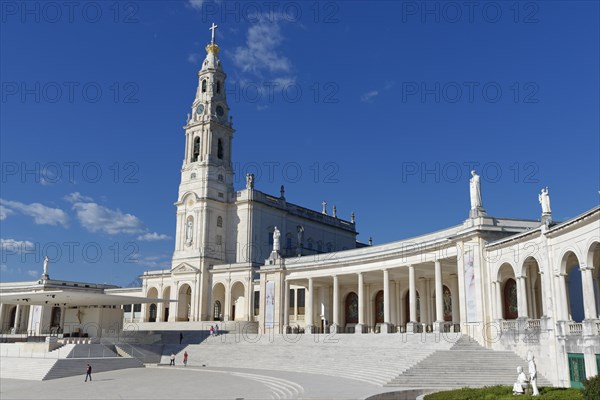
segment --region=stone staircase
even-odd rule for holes
[[[120,356],[124,356],[131,357],[139,359],[142,363],[147,364],[157,364],[161,362],[161,359],[163,352],[164,345],[160,344],[118,344],[114,346]]]
[[[85,376],[86,369],[88,362],[93,368],[92,377],[94,373],[110,371],[129,368],[136,368],[143,367],[143,363],[135,358],[127,358],[123,357],[107,358],[72,358],[56,360],[54,365],[50,369],[44,376],[43,380],[55,379],[73,376],[81,375],[83,380]]]
[[[464,387],[477,387],[499,385],[507,385],[512,386],[516,379],[516,367],[521,366],[527,372],[527,362],[511,351],[496,351],[484,348],[467,336],[463,336],[448,350],[440,350],[433,353],[411,368],[407,370],[388,382],[385,386],[413,388]],[[552,386],[550,382],[538,373],[538,386]]]
[[[114,346],[109,346],[101,344],[78,344],[74,346],[71,351],[65,358],[96,358],[115,357],[119,357],[115,350],[113,350]]]
[[[234,335],[224,335],[208,338],[200,344],[193,344],[185,346],[171,345],[164,346],[161,364],[169,364],[171,351],[176,354],[176,365],[181,365],[184,351],[189,353],[188,365],[222,368],[232,367],[254,370],[270,370],[320,374],[353,379],[379,385],[383,385],[437,351],[442,350],[449,350],[454,343],[446,340],[440,340],[440,336],[435,334],[401,335],[357,335],[349,334],[327,335],[276,335],[256,335],[245,337]]]
[[[0,378],[5,379],[42,380],[54,365],[57,361],[57,359],[29,358],[24,358],[0,357]]]

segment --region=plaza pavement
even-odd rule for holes
[[[209,399],[364,399],[374,394],[399,390],[399,388],[387,388],[355,380],[322,375],[279,371],[238,369],[233,368],[184,367],[157,366],[145,368],[134,368],[93,374],[93,382],[84,382],[85,374],[83,370],[80,376],[44,381],[5,379],[0,380],[0,396],[1,400],[16,399]]]

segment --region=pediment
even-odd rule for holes
[[[171,272],[176,274],[181,273],[195,273],[199,272],[199,269],[192,266],[186,263],[182,263],[180,264],[174,268],[173,268]]]

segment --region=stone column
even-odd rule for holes
[[[528,318],[527,307],[527,301],[525,281],[525,277],[520,276],[516,278],[517,284],[517,289],[518,311],[518,318]]]
[[[536,318],[537,312],[536,314],[535,307],[535,300],[533,286],[533,282],[534,276],[527,275],[529,276],[524,277],[527,290],[527,297],[528,315],[532,318]],[[530,273],[531,275],[531,270]]]
[[[561,300],[560,303],[562,305],[561,310],[561,316],[562,320],[568,321],[570,319],[569,306],[569,300],[567,294],[567,289],[566,274],[561,273],[556,276],[558,280],[560,291]]]
[[[364,296],[364,282],[363,273],[359,271],[358,276],[358,323],[355,327],[355,333],[362,334],[365,322],[365,309],[364,305],[365,301]]]
[[[584,315],[586,320],[589,319],[595,319],[598,317],[596,307],[596,301],[594,291],[593,271],[593,267],[588,267],[581,262],[580,267],[582,277],[583,295]]]
[[[434,331],[442,332],[444,323],[443,306],[443,288],[442,279],[441,262],[440,260],[436,260],[434,265],[435,279],[436,316],[436,320],[434,324]]]
[[[495,293],[496,301],[496,318],[500,320],[503,319],[503,305],[501,291],[501,281],[495,281],[494,284]]]
[[[408,265],[409,273],[409,321],[407,324],[407,333],[414,333],[416,330],[417,319],[416,306],[416,287],[414,265]]]
[[[389,273],[388,269],[383,269],[383,284],[384,300],[383,298],[384,306],[384,322],[381,327],[380,330],[381,333],[390,333],[392,325],[391,323],[390,302],[391,297],[390,294],[390,286]]]
[[[289,315],[290,293],[290,285],[289,281],[285,280],[284,291],[284,318],[283,325],[284,333],[288,332],[287,331],[287,327],[289,326]]]
[[[13,328],[14,334],[19,333],[20,324],[21,316],[21,312],[22,306],[18,304],[17,304],[16,308],[14,325]]]
[[[0,303],[0,333],[2,333],[3,332],[5,328],[4,327],[5,320],[4,316],[5,308],[4,303]]]
[[[340,332],[339,307],[339,279],[337,275],[333,275],[333,307],[332,323],[330,333],[336,333]]]
[[[460,294],[458,288],[458,279],[456,274],[450,274],[450,282],[449,280],[451,295],[452,319],[453,324],[460,323],[460,319],[459,302]]]
[[[314,333],[314,324],[313,320],[314,316],[313,304],[314,296],[314,289],[313,278],[308,278],[308,292],[306,295],[306,305],[305,322],[306,326],[305,329],[305,333]]]
[[[131,304],[131,305],[130,322],[133,323],[134,321],[134,304]]]

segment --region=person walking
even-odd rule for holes
[[[92,381],[92,375],[91,377],[92,369],[92,368],[90,364],[87,364],[86,373],[85,383],[86,382],[87,382],[89,376],[89,380]]]
[[[187,366],[188,356],[187,350],[186,352],[184,352],[183,360],[184,366],[184,367]]]
[[[175,366],[175,355],[176,354],[172,353],[170,359],[170,366]]]

